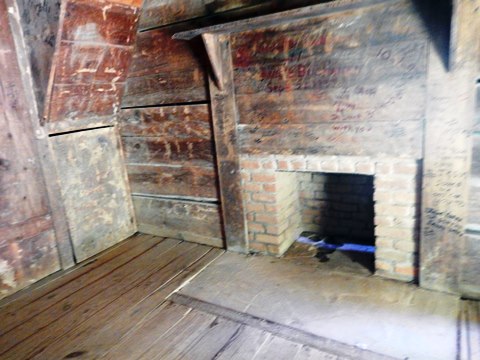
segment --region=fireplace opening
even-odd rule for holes
[[[300,214],[300,221],[297,228],[298,238],[286,256],[303,248],[311,252],[312,248],[316,249],[316,257],[322,262],[332,262],[334,266],[351,267],[361,267],[371,273],[375,272],[375,253],[374,200],[373,176],[352,174],[299,172],[295,174],[297,180],[298,194],[298,210]]]

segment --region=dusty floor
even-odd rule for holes
[[[214,262],[178,293],[184,296],[267,320],[344,344],[401,359],[480,359],[480,341],[478,303],[462,301],[456,296],[428,291],[412,285],[371,276],[355,263],[348,263],[341,254],[334,255],[330,263],[321,263],[314,257],[290,255],[286,260],[259,256],[244,256],[227,253]]]
[[[480,359],[479,307],[477,302],[461,300],[454,296],[427,291],[411,285],[377,278],[340,254],[333,255],[328,262],[323,262],[303,251],[292,251],[287,258],[279,259],[268,257],[239,255],[206,246],[145,235],[139,235],[64,274],[0,303],[0,359],[286,359],[421,359]]]

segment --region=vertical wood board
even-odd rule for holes
[[[110,127],[55,136],[51,138],[64,201],[76,258],[79,262],[115,244],[133,234],[136,230],[131,200],[122,161],[119,140],[114,129]]]

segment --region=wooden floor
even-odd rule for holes
[[[111,250],[40,286],[22,292],[9,302],[4,302],[0,309],[0,359],[11,359],[202,359],[339,359],[343,357],[307,346],[286,336],[275,334],[257,325],[265,323],[258,319],[250,324],[190,306],[186,303],[175,303],[169,297],[176,289],[223,254],[222,250],[172,239],[166,239],[145,235],[137,235]]]

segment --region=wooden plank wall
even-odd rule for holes
[[[45,125],[50,135],[51,147],[56,166],[74,253],[77,261],[83,260],[128,237],[136,231],[133,209],[118,131],[115,126],[135,43],[141,2],[137,0],[98,0],[94,1],[78,0],[64,0],[61,7],[59,28],[45,107]]]
[[[112,125],[119,108],[125,84],[127,71],[132,56],[141,2],[137,0],[126,0],[110,1],[66,0],[62,3],[61,22],[55,52],[54,64],[52,68],[45,111],[45,116],[49,133],[56,133],[96,127],[104,125]]]
[[[29,95],[34,92],[26,88],[25,76],[28,70],[21,61],[20,56],[26,56],[23,49],[19,49],[14,37],[21,39],[17,10],[11,2],[0,0],[0,7],[0,299],[60,269],[59,251],[56,244],[56,235],[52,218],[52,211],[42,170],[41,147],[35,136],[36,125],[34,102],[29,101]]]
[[[422,19],[410,1],[396,1],[370,6],[360,6],[348,11],[341,11],[307,20],[232,34],[232,51],[236,100],[238,108],[240,152],[246,154],[312,154],[329,155],[422,158],[423,124],[427,94],[426,84],[428,43],[428,34]]]
[[[442,52],[431,51],[429,65],[429,98],[427,110],[423,188],[421,259],[420,284],[424,287],[444,291],[459,293],[468,296],[480,297],[480,283],[478,279],[478,254],[480,249],[478,240],[464,235],[469,215],[469,209],[468,188],[469,174],[471,170],[471,136],[474,114],[475,79],[478,74],[478,66],[480,19],[478,15],[480,1],[454,0],[453,5],[453,12],[447,66]],[[438,4],[431,4],[437,9]],[[433,33],[442,34],[441,30]]]
[[[32,71],[31,71],[34,83],[34,88],[39,114],[43,113],[50,72],[54,53],[60,16],[61,0],[16,0],[21,17],[21,23],[24,37],[27,47],[28,55]]]
[[[230,1],[222,0],[209,1],[177,0],[172,1],[146,0],[143,5],[136,45],[126,84],[120,119],[120,127],[139,228],[142,231],[163,236],[177,234],[185,239],[224,247],[222,228],[214,224],[222,224],[219,205],[217,175],[213,142],[208,84],[209,62],[203,45],[200,39],[190,42],[172,40],[172,35],[178,32],[203,26],[276,11],[323,1],[269,1],[247,0]],[[169,215],[168,209],[178,209],[180,205],[184,206],[186,211]],[[194,221],[190,222],[181,216],[191,216],[193,203],[195,211]],[[186,226],[181,232],[175,221]],[[163,215],[154,216],[153,211]]]

